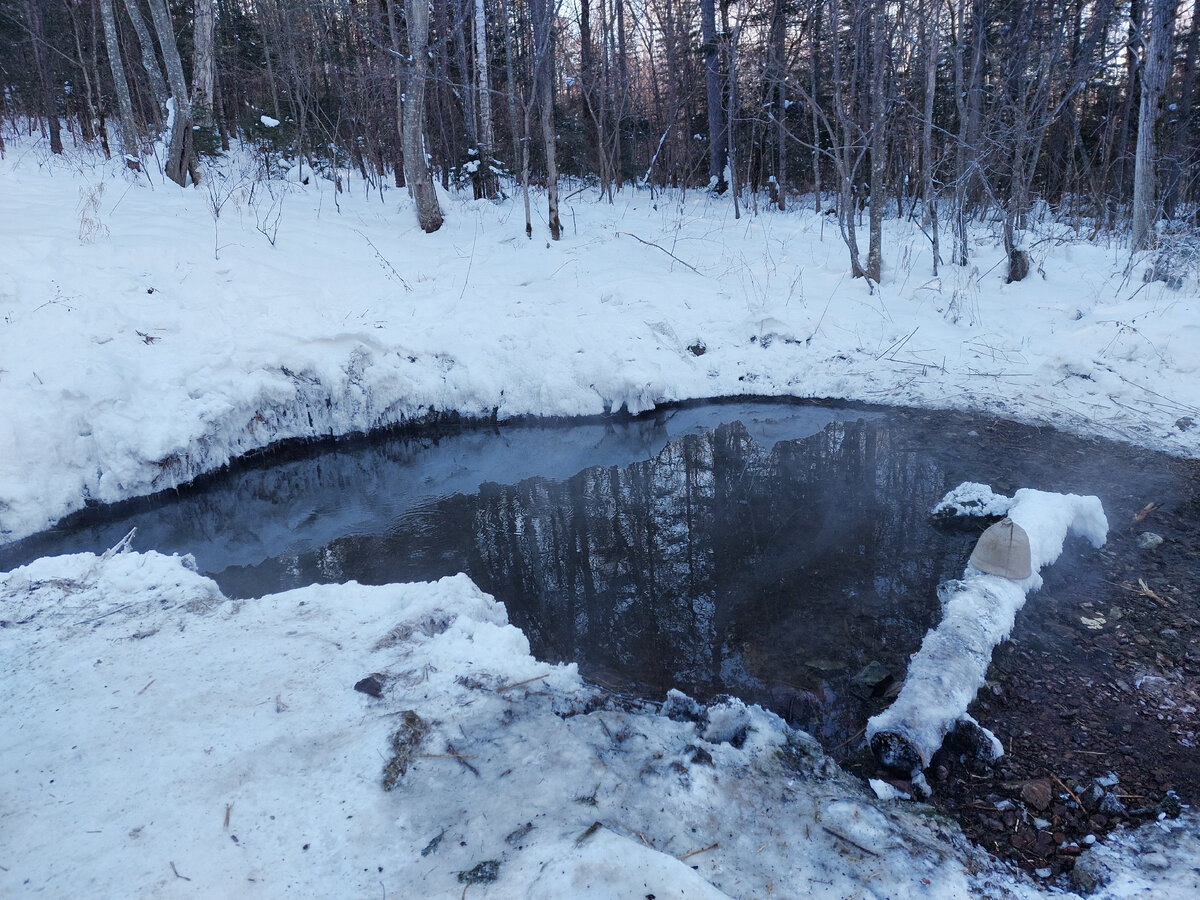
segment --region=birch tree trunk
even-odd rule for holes
[[[1149,247],[1153,224],[1157,217],[1155,197],[1156,146],[1155,131],[1161,114],[1166,82],[1171,64],[1174,6],[1173,0],[1152,0],[1150,31],[1142,80],[1135,157],[1131,238],[1131,252],[1137,252]]]
[[[492,160],[493,145],[496,141],[496,129],[492,124],[492,81],[487,64],[487,10],[484,0],[475,0],[475,72],[479,82],[479,149],[480,163],[490,167]],[[496,179],[491,178],[492,191],[486,195],[493,198]]]
[[[428,67],[429,6],[427,0],[405,0],[405,14],[409,40],[410,74],[403,104],[402,131],[405,177],[408,188],[416,203],[418,220],[423,232],[433,233],[441,227],[443,219],[425,153],[424,134],[425,91]]]
[[[478,147],[479,155],[479,184],[483,195],[489,199],[495,198],[497,190],[497,179],[492,170],[492,161],[494,150],[494,129],[491,102],[491,92],[487,40],[487,21],[485,0],[475,0],[474,18],[476,67],[478,87],[478,106],[480,122]]]
[[[140,148],[129,87],[121,55],[116,29],[112,0],[100,0],[100,9],[107,53],[118,101],[119,120],[118,121],[123,154],[127,165],[137,169],[140,165]]]
[[[214,38],[215,16],[214,0],[194,0],[194,51],[192,77],[191,109],[196,124],[206,127],[213,126],[214,82]]]

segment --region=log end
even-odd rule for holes
[[[908,776],[915,770],[921,770],[925,765],[918,750],[910,740],[895,732],[879,731],[870,737],[870,745],[876,761],[884,769],[894,774]]]

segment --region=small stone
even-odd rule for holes
[[[855,675],[851,680],[851,686],[856,694],[864,695],[874,698],[881,696],[894,681],[894,677],[887,668],[877,661],[872,661]]]
[[[1186,431],[1193,427],[1195,423],[1194,417],[1189,416],[1179,418],[1174,425],[1182,431]]]
[[[382,684],[377,676],[372,675],[358,681],[354,686],[354,690],[368,695],[379,699],[382,695]]]
[[[1084,853],[1071,871],[1072,879],[1077,887],[1085,894],[1091,893],[1108,882],[1110,874],[1106,866],[1090,854]]]
[[[1045,810],[1049,807],[1052,797],[1052,788],[1049,779],[1038,779],[1025,782],[1020,791],[1020,796],[1022,800],[1039,812]]]
[[[1084,809],[1090,813],[1097,810],[1106,793],[1105,787],[1097,783],[1093,783],[1086,789],[1078,794]]]
[[[1124,804],[1112,793],[1106,793],[1100,804],[1099,808],[1101,812],[1109,816],[1118,816],[1125,817],[1128,815],[1128,811]]]
[[[1164,538],[1156,533],[1150,532],[1142,532],[1137,539],[1137,548],[1142,551],[1149,551],[1155,549],[1164,542]]]

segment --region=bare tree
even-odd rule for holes
[[[1174,0],[1152,0],[1148,41],[1141,87],[1135,160],[1130,247],[1134,253],[1149,246],[1153,224],[1157,217],[1157,209],[1155,201],[1156,141],[1155,131],[1161,115],[1167,77],[1170,71],[1175,10]]]
[[[709,187],[719,193],[724,192],[727,186],[725,178],[727,133],[725,127],[722,104],[722,82],[720,68],[720,49],[716,27],[715,5],[714,0],[700,0],[701,24],[705,66],[709,152]]]
[[[107,53],[118,101],[119,125],[123,154],[128,165],[135,168],[140,165],[140,148],[137,128],[134,117],[130,91],[119,46],[112,0],[99,0],[100,9]]]
[[[556,155],[556,137],[554,123],[554,85],[555,59],[554,19],[558,4],[549,0],[531,0],[530,4],[535,48],[534,77],[540,115],[540,122],[546,162],[546,183],[548,203],[548,226],[553,240],[560,240],[561,232],[558,204],[558,173]],[[527,232],[530,225],[527,221]]]
[[[181,186],[187,186],[189,179],[194,184],[200,182],[194,161],[192,125],[190,113],[190,102],[172,23],[164,0],[149,0],[151,16],[166,66],[172,104],[167,154],[164,169],[165,176]]]
[[[141,54],[141,64],[149,82],[154,99],[157,118],[153,124],[157,126],[162,124],[166,117],[166,102],[170,94],[160,66],[156,57],[152,37],[138,6],[137,0],[124,0],[123,5],[136,34]]]
[[[196,124],[206,127],[213,125],[214,87],[214,42],[215,8],[214,0],[193,0],[193,37],[194,53],[193,58],[191,108],[193,118]]]
[[[427,0],[405,0],[405,17],[408,39],[409,74],[402,101],[401,135],[404,157],[405,180],[416,205],[419,225],[427,234],[437,231],[444,222],[437,198],[425,151],[424,121],[425,95],[428,67],[427,51],[429,30],[429,5]]]

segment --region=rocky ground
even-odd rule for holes
[[[1065,561],[1047,571],[1045,589],[1031,596],[1010,639],[996,649],[987,685],[969,712],[1003,741],[1007,754],[993,771],[977,770],[963,754],[944,747],[931,766],[932,803],[961,822],[966,833],[989,851],[1048,878],[1071,870],[1082,848],[1122,824],[1141,824],[1200,799],[1200,544],[1200,462],[1179,460],[1180,497],[1121,497],[1109,510],[1109,544],[1073,564]],[[869,775],[874,763],[861,754],[847,761],[851,768]],[[1077,886],[1088,889],[1086,872],[1076,873]]]

